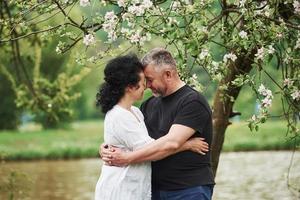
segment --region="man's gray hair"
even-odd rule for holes
[[[176,69],[176,62],[174,58],[172,56],[170,52],[163,48],[155,48],[151,50],[142,58],[142,60],[141,61],[144,67],[150,64],[156,65],[154,66],[157,68],[159,68],[166,65],[174,69]]]

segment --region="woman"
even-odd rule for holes
[[[153,140],[148,134],[144,121],[143,115],[139,109],[132,104],[143,98],[144,90],[146,86],[143,71],[143,67],[138,58],[134,55],[128,55],[115,58],[106,65],[104,72],[105,78],[105,82],[101,87],[97,97],[97,105],[101,106],[102,110],[105,114],[104,127],[104,143],[112,145],[121,148],[126,151],[133,151],[153,141]],[[103,165],[101,175],[96,186],[95,199],[98,200],[151,200],[151,166],[149,161],[143,163],[135,164],[124,167],[119,167]],[[186,151],[186,148],[181,149]]]

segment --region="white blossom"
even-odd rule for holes
[[[283,34],[281,33],[277,33],[276,36],[277,38],[281,39],[283,36]]]
[[[46,106],[48,106],[48,108],[52,108],[52,104],[50,103]]]
[[[258,90],[259,93],[263,96],[264,96],[264,99],[262,101],[262,106],[266,108],[267,107],[271,106],[272,100],[273,98],[272,91],[268,89],[262,84],[261,84]]]
[[[168,24],[169,26],[173,24],[179,25],[178,24],[180,23],[175,19],[177,18],[169,17],[168,20]]]
[[[254,121],[257,119],[256,115],[254,115],[250,118]]]
[[[246,32],[243,30],[239,32],[239,36],[244,39],[247,38],[248,38],[247,32]]]
[[[80,6],[85,7],[90,5],[90,1],[88,0],[80,0]]]
[[[267,1],[262,1],[258,6],[257,4],[257,9],[255,10],[255,14],[260,15],[265,15],[267,17],[271,16],[270,15],[270,9],[268,5],[267,6]]]
[[[293,4],[295,11],[295,12],[300,14],[300,2],[296,0],[294,0]]]
[[[125,7],[126,5],[126,0],[118,0],[117,3],[119,7]]]
[[[294,100],[298,100],[296,101],[300,100],[300,90],[295,90],[297,91],[294,91],[291,95],[293,99]]]
[[[151,0],[143,0],[141,3],[137,1],[138,2],[131,2],[134,4],[128,7],[128,12],[132,14],[137,16],[141,16],[145,13],[146,9],[152,8],[153,4]]]
[[[295,49],[300,49],[300,36],[296,42]]]
[[[254,55],[258,58],[256,59],[261,59],[262,60],[263,59],[265,55],[265,51],[264,47],[260,47],[262,48],[258,49],[256,54]]]
[[[137,30],[139,31],[134,32],[129,38],[131,43],[138,43],[140,41],[141,37],[141,31]]]
[[[266,17],[270,17],[270,13],[269,9],[265,11],[264,14]]]
[[[105,20],[107,21],[110,20],[111,21],[116,19],[117,17],[114,13],[113,11],[109,11],[111,12],[106,12],[105,16]]]
[[[275,51],[275,50],[272,45],[269,45],[268,52],[269,54],[273,54]]]
[[[272,103],[272,99],[270,98],[264,98],[262,101],[262,106],[265,107],[270,107]]]
[[[95,38],[93,34],[88,34],[84,36],[83,39],[83,43],[87,46],[91,45],[95,43]]]
[[[121,33],[127,35],[131,34],[130,33],[130,30],[127,28],[122,27],[121,29]]]
[[[126,21],[129,21],[131,17],[131,14],[129,13],[125,13],[122,15],[122,19]]]
[[[179,1],[173,1],[172,5],[171,3],[172,8],[170,9],[175,10],[176,10],[180,8],[181,5]]]
[[[247,0],[240,0],[239,3],[240,6],[243,7],[244,7]]]
[[[102,25],[104,31],[107,32],[108,36],[108,38],[111,42],[112,41],[116,40],[117,36],[115,30],[115,28],[117,24],[117,16],[113,13],[115,12],[111,11],[106,13],[104,19],[105,17],[105,20],[103,24]]]
[[[57,54],[61,54],[62,52],[62,51],[59,46],[57,46],[55,51],[56,51]]]
[[[65,46],[65,43],[60,41],[59,42],[56,48],[56,52],[57,54],[61,54],[62,53]]]
[[[231,53],[227,54],[225,54],[223,58],[223,61],[226,63],[228,60],[229,59],[233,61],[234,61],[238,58],[237,57],[235,54]]]
[[[153,5],[152,1],[150,0],[144,0],[141,5],[143,7],[146,9],[148,9],[152,7]]]
[[[206,58],[209,54],[209,50],[205,49],[202,49],[201,53],[199,54],[199,58],[202,60]]]
[[[287,78],[285,80],[284,78],[283,84],[284,86],[289,87],[293,85],[293,81],[291,79]]]
[[[143,7],[142,6],[132,5],[128,7],[128,12],[134,15],[139,16],[143,15],[145,11]]]
[[[266,88],[265,87],[263,84],[261,84],[258,90],[258,92],[262,95],[266,97],[268,97],[272,98],[273,96],[271,90],[270,90]]]

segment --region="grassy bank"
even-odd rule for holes
[[[103,141],[103,121],[87,121],[74,123],[69,130],[29,130],[20,132],[14,131],[6,131],[0,132],[0,154],[5,156],[7,160],[21,160],[44,159],[61,159],[91,157],[97,157],[99,144]],[[293,141],[290,140],[285,136],[286,130],[284,122],[268,122],[260,128],[260,132],[250,132],[246,123],[235,123],[228,128],[223,149],[225,151],[246,151],[269,150],[288,150],[293,148]]]
[[[103,140],[102,134],[103,126],[103,122],[101,120],[97,121],[79,122],[72,124],[69,130],[29,130],[20,132],[10,131],[0,132],[0,153],[8,160],[21,160],[44,159],[61,159],[90,157],[94,157],[98,156],[98,149],[99,145]]]

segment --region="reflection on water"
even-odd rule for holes
[[[293,196],[287,187],[286,180],[289,164],[292,152],[244,152],[242,153],[225,153],[221,155],[220,164],[216,181],[217,183],[214,192],[214,200],[285,200],[289,200],[296,199],[300,197]],[[14,170],[26,173],[31,178],[32,184],[24,180],[25,184],[30,184],[31,188],[26,198],[20,198],[23,200],[27,199],[34,200],[93,200],[94,188],[99,176],[101,163],[100,159],[81,159],[83,160],[59,161],[44,161],[22,162],[12,162],[0,164],[0,186],[5,180],[9,171]],[[290,176],[293,184],[300,188],[300,152],[296,152]],[[0,191],[0,199],[7,200],[7,192]]]
[[[25,182],[32,186],[26,199],[39,200],[89,200],[93,199],[94,192],[94,188],[99,176],[101,167],[101,163],[100,159],[81,159],[83,160],[59,161],[44,161],[22,162],[11,162],[3,164],[0,164],[1,169],[0,173],[0,177],[7,176],[8,171],[14,170],[28,174],[32,183]],[[8,199],[3,192],[0,195],[1,200]]]
[[[217,184],[215,188],[214,197],[215,200],[295,200],[300,200],[300,152],[295,152],[291,165],[290,164],[293,153],[286,151],[280,151],[278,152],[251,152],[229,153],[221,154],[220,165],[216,179]],[[293,195],[287,186],[287,175],[289,166],[291,166],[290,171],[290,183],[297,188],[298,191]]]

